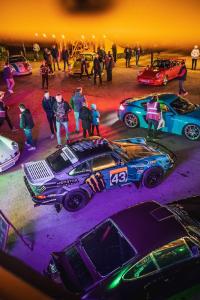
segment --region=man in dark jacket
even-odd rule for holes
[[[187,76],[187,70],[185,65],[185,61],[182,61],[181,63],[181,67],[178,74],[179,86],[179,95],[183,94],[185,97],[188,93],[188,91],[187,93],[184,87],[184,81],[186,80]]]
[[[108,53],[108,55],[106,55],[105,62],[106,69],[107,75],[107,81],[112,81],[112,73],[113,63],[113,59],[111,54],[109,50]]]
[[[69,54],[68,50],[64,47],[62,50],[61,56],[64,64],[63,72],[67,71],[66,70],[66,63],[69,68]]]
[[[82,121],[83,135],[84,138],[86,138],[87,134],[87,132],[90,137],[91,135],[91,129],[92,119],[92,115],[90,110],[87,106],[87,104],[88,103],[84,102],[82,108],[81,108],[79,117]]]
[[[130,62],[132,55],[132,49],[130,47],[126,47],[124,51],[126,63],[126,68],[130,67]]]
[[[58,143],[57,148],[58,148],[62,147],[61,138],[61,126],[63,126],[65,128],[66,140],[67,145],[70,141],[69,139],[68,124],[68,114],[71,110],[71,108],[69,104],[63,99],[61,94],[57,94],[56,96],[56,100],[53,106],[53,111],[56,118],[56,127],[57,139]]]
[[[46,62],[44,60],[42,64],[40,67],[40,73],[42,77],[42,89],[46,88],[45,87],[45,83],[46,83],[46,87],[48,90],[48,80],[49,72],[49,68]]]
[[[2,91],[0,91],[0,126],[3,125],[4,121],[6,120],[8,125],[10,129],[14,132],[17,130],[12,124],[8,114],[8,109],[10,108],[6,105],[5,104],[3,100],[4,96],[5,93]]]
[[[116,64],[117,58],[117,48],[115,42],[112,46],[112,52],[114,61]]]
[[[80,111],[83,105],[83,104],[86,100],[83,94],[82,93],[82,88],[80,87],[78,88],[77,88],[74,94],[71,98],[70,100],[70,104],[74,112],[74,115],[76,127],[76,133],[79,133],[79,117]]]
[[[57,63],[57,67],[59,71],[60,69],[58,60],[59,54],[58,49],[55,44],[54,46],[53,44],[51,52],[53,59],[53,63],[54,71],[55,73],[55,63]]]
[[[94,85],[96,85],[96,78],[98,74],[99,77],[99,81],[101,85],[102,83],[101,70],[102,72],[99,58],[99,56],[100,55],[96,54],[93,64],[94,64]]]
[[[26,137],[26,141],[25,144],[29,147],[28,150],[31,151],[35,150],[36,148],[33,142],[32,134],[32,130],[34,126],[34,124],[32,116],[30,110],[26,108],[24,104],[19,104],[19,108],[21,112],[20,117],[20,128],[24,130],[24,133]]]
[[[53,108],[53,106],[55,102],[55,98],[51,96],[50,95],[48,91],[45,91],[44,96],[42,102],[42,106],[46,114],[49,125],[51,131],[51,135],[50,138],[52,139],[54,138],[54,134],[56,131],[56,119],[54,115]]]
[[[3,79],[5,80],[7,87],[9,93],[12,94],[14,93],[13,90],[15,83],[13,76],[11,66],[10,68],[9,62],[6,62],[3,70]]]
[[[85,55],[81,55],[81,66],[80,81],[82,78],[82,76],[84,73],[85,72],[88,78],[89,80],[90,78],[88,71],[88,62],[86,57],[83,56]]]

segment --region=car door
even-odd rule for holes
[[[161,110],[162,112],[162,116],[164,120],[164,128],[163,126],[160,130],[164,131],[165,132],[174,132],[174,129],[176,125],[176,115],[174,111],[172,111],[170,107],[164,103],[160,103]]]
[[[106,189],[113,188],[111,187],[123,185],[127,183],[128,183],[128,168],[126,164],[116,157],[115,157],[110,153],[93,158],[90,162],[91,169],[93,174],[95,174],[99,172],[103,177],[105,184]]]
[[[79,185],[84,183],[87,178],[91,175],[91,170],[90,166],[88,162],[84,162],[82,163],[75,166],[77,167],[74,167],[71,171],[70,169],[69,175],[71,178],[76,179],[76,180]]]

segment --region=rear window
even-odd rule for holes
[[[62,171],[67,168],[71,166],[71,163],[69,159],[65,153],[61,150],[59,150],[57,151],[49,156],[48,156],[46,160],[48,164],[55,173]]]
[[[21,57],[10,57],[9,60],[10,63],[23,62],[25,62],[26,61],[24,57],[20,56]]]

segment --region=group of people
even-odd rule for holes
[[[132,56],[135,54],[136,64],[136,66],[138,66],[140,57],[142,53],[141,47],[137,47],[134,49],[130,48],[132,47],[127,46],[124,50],[125,62],[126,68],[130,68],[130,64]]]
[[[91,109],[89,108],[85,97],[82,92],[82,87],[78,87],[74,92],[69,102],[69,103],[63,99],[62,95],[58,94],[54,97],[50,95],[48,91],[45,91],[44,96],[42,102],[42,106],[46,114],[50,129],[51,133],[51,139],[53,139],[56,133],[57,139],[57,148],[62,147],[61,134],[61,127],[65,128],[65,142],[66,144],[70,143],[70,136],[68,122],[69,124],[69,114],[72,110],[74,112],[75,126],[75,133],[80,133],[80,121],[82,122],[83,136],[85,138],[88,136],[94,135],[94,131],[96,127],[96,134],[100,136],[99,128],[100,118],[100,114],[97,109],[96,104],[91,104]]]

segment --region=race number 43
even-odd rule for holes
[[[111,171],[110,172],[110,186],[116,185],[127,182],[128,176],[127,171],[127,167],[122,167],[124,168],[115,169]]]

